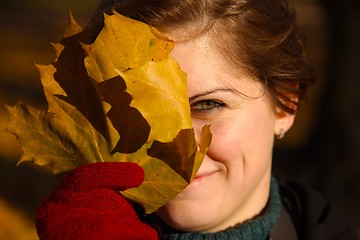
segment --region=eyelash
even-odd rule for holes
[[[192,103],[190,106],[191,108],[191,111],[196,112],[208,112],[212,111],[219,110],[225,106],[225,104],[219,101],[213,100],[203,100]]]

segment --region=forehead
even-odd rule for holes
[[[210,38],[206,36],[202,36],[188,41],[182,41],[176,42],[173,50],[171,53],[172,57],[178,62],[182,70],[187,73],[188,89],[190,94],[194,91],[196,92],[201,91],[205,91],[212,88],[225,87],[233,88],[246,94],[254,94],[253,92],[259,89],[257,81],[245,70],[241,68],[234,69],[234,67],[230,66],[212,42]]]

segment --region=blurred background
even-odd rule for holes
[[[317,84],[310,89],[307,102],[301,108],[294,127],[287,134],[283,140],[276,142],[274,153],[274,170],[276,174],[287,175],[307,183],[317,190],[339,209],[360,232],[360,60],[360,2],[356,0],[339,1],[327,0],[290,0],[291,5],[296,8],[300,26],[307,36],[307,44],[308,54],[313,64],[317,69],[319,78]],[[39,108],[46,108],[39,77],[32,63],[46,64],[51,63],[55,57],[50,42],[59,42],[67,24],[69,10],[82,27],[100,0],[67,0],[57,1],[35,0],[2,0],[0,4],[0,240],[27,240],[38,239],[34,227],[34,216],[37,207],[56,185],[55,179],[47,169],[24,163],[16,166],[21,154],[21,149],[13,136],[3,131],[7,124],[3,104],[14,105],[18,100]]]

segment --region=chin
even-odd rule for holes
[[[168,225],[173,228],[181,231],[204,232],[213,232],[217,230],[213,227],[217,225],[211,220],[216,218],[212,215],[210,211],[206,211],[203,206],[191,207],[190,206],[186,207],[176,207],[176,204],[169,204],[157,210],[157,215]]]

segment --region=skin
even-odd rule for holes
[[[178,62],[182,70],[187,73],[188,81],[188,92],[192,115],[192,122],[198,140],[202,127],[206,124],[211,124],[212,142],[205,158],[195,178],[189,186],[175,198],[156,212],[160,217],[171,226],[177,229],[187,231],[216,232],[253,218],[260,214],[267,202],[269,194],[271,171],[272,151],[274,140],[274,134],[279,134],[281,127],[288,131],[294,120],[294,115],[277,116],[272,105],[264,91],[264,87],[243,70],[234,71],[219,55],[207,35],[203,36],[189,41],[178,41],[175,45],[172,55]],[[253,97],[247,97],[242,94]]]

